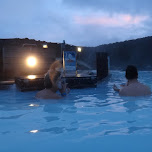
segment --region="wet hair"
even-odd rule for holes
[[[51,64],[51,65],[49,69],[53,71],[53,70],[56,71],[56,68],[60,68],[58,69],[62,68],[62,61],[61,60],[57,60],[55,61]]]
[[[52,88],[52,86],[53,86],[50,78],[49,73],[47,73],[44,78],[44,87],[47,88]]]
[[[45,75],[45,77],[44,77],[44,86],[45,88],[52,88],[53,87],[53,82],[56,82],[58,78],[61,76],[61,72],[56,72],[54,77],[53,80],[51,81],[50,77],[49,72]],[[52,82],[52,81],[54,81]]]
[[[138,72],[136,67],[132,65],[128,65],[126,69],[126,74],[125,76],[128,80],[133,79],[137,79],[138,77]]]
[[[62,65],[60,60],[56,60],[56,61],[52,63],[49,70],[46,74],[44,78],[44,84],[45,88],[52,88],[58,79],[61,75],[61,71],[59,70],[58,72],[58,69],[62,68]]]
[[[56,72],[53,80],[55,83],[61,75],[61,72]]]

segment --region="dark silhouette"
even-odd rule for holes
[[[122,88],[120,90],[114,83],[113,89],[118,92],[120,92],[118,93],[122,96],[143,96],[150,95],[151,93],[151,91],[149,87],[141,83],[137,80],[138,78],[138,72],[136,67],[132,65],[128,65],[130,66],[127,66],[126,71],[125,78],[126,76],[127,82],[125,85],[121,85]]]

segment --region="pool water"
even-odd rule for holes
[[[27,92],[21,92],[16,89],[15,85],[12,85],[9,89],[0,90],[0,152],[43,152],[41,151],[50,152],[85,152],[111,152],[115,151],[126,152],[152,152],[152,96],[142,97],[120,97],[117,93],[113,91],[112,87],[114,83],[118,85],[126,81],[124,75],[126,74],[122,71],[111,71],[111,75],[103,81],[98,84],[97,88],[77,89],[73,89],[66,98],[59,100],[38,100],[34,97],[37,91]],[[140,81],[148,85],[152,90],[152,72],[147,71],[139,72],[139,81]]]

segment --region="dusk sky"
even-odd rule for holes
[[[26,38],[45,41],[50,42],[58,42],[60,43],[64,40],[69,44],[80,46],[94,46],[111,43],[117,42],[149,36],[152,36],[152,0],[104,0],[106,1],[100,0],[0,0],[0,38]]]

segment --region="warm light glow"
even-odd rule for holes
[[[45,48],[48,48],[48,46],[49,45],[45,44],[44,43],[43,48],[47,49]]]
[[[33,79],[37,78],[36,77],[36,75],[28,75],[27,78],[32,80]]]
[[[29,132],[33,133],[37,133],[39,131],[37,130],[32,130]]]
[[[78,47],[78,52],[81,52],[82,51],[81,47]]]
[[[34,67],[36,64],[36,58],[34,57],[28,57],[27,60],[27,65],[31,67]]]
[[[81,74],[77,74],[77,77],[81,77]]]
[[[34,104],[30,104],[29,106],[34,106]]]

